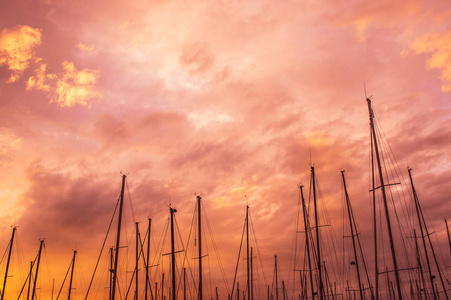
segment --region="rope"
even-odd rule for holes
[[[96,265],[94,270],[93,275],[89,284],[87,292],[85,298],[85,300],[87,299],[92,285],[97,268],[100,261],[101,256],[111,227],[120,199],[118,199],[116,205],[116,206],[113,212],[113,215],[110,221],[105,238],[102,245]]]

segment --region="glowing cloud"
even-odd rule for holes
[[[79,71],[76,70],[74,63],[66,61],[62,63],[64,73],[60,76],[46,73],[46,64],[42,63],[40,65],[35,71],[35,75],[29,78],[27,84],[27,89],[37,89],[49,93],[51,99],[50,103],[56,102],[60,107],[72,107],[78,104],[88,106],[92,100],[100,97],[100,93],[96,90],[95,86],[98,76],[98,72],[93,70],[86,69]]]
[[[57,77],[53,74],[47,74],[46,72],[47,64],[43,63],[41,63],[38,68],[35,69],[35,76],[30,77],[27,82],[27,90],[34,89],[36,89],[41,90],[46,92],[50,92],[51,88],[49,81],[54,79]]]
[[[441,88],[443,92],[447,93],[451,92],[451,31],[447,31],[447,32],[439,34],[425,35],[419,38],[413,43],[412,47],[417,54],[426,53],[432,53],[432,56],[427,60],[426,64],[428,68],[433,69],[437,69],[441,70],[441,79],[443,83]]]
[[[34,51],[37,46],[41,44],[41,30],[39,29],[28,26],[18,26],[12,29],[6,28],[0,32],[0,65],[6,64],[11,71],[13,72],[9,78],[8,83],[14,82],[19,78],[23,71],[29,67],[30,62],[34,56]]]
[[[77,71],[73,63],[65,61],[63,62],[63,66],[65,73],[62,78],[58,80],[54,97],[50,102],[54,102],[63,107],[72,107],[78,104],[85,105],[89,105],[90,101],[100,96],[99,95],[94,86],[97,80],[98,74],[96,71],[85,69],[81,71]]]

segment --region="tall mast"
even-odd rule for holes
[[[153,221],[149,218],[148,219],[147,241],[147,245],[146,262],[146,281],[145,296],[145,300],[148,300],[148,289],[152,288],[151,287],[150,285],[149,274],[149,268],[150,264],[149,260],[150,256],[150,241],[151,225],[151,221]]]
[[[113,280],[114,268],[113,270],[114,264],[114,249],[112,246],[110,249],[110,259],[109,282],[110,282],[109,287],[109,300],[113,299],[112,298],[112,292]]]
[[[29,300],[31,286],[32,276],[32,272],[34,263],[32,260],[30,263],[29,277],[28,280],[28,287],[27,296],[27,300]]]
[[[275,282],[276,288],[276,300],[279,300],[278,285],[278,274],[277,259],[277,255],[275,255],[275,278],[276,284]]]
[[[171,247],[172,273],[172,300],[176,300],[176,284],[175,259],[175,247],[174,228],[174,215],[176,211],[177,210],[170,207],[171,225]]]
[[[399,272],[395,252],[395,248],[393,240],[393,236],[391,226],[386,193],[384,181],[381,161],[378,146],[377,138],[375,129],[374,124],[374,113],[371,106],[371,99],[367,98],[369,113],[372,138],[374,142],[374,148],[377,161],[379,177],[380,181],[380,186],[382,194],[386,219],[388,232],[389,236],[390,246],[393,263],[398,294],[398,298],[402,300],[402,294],[399,276]]]
[[[10,242],[9,252],[8,254],[7,263],[6,267],[5,274],[1,296],[1,300],[5,299],[4,298],[4,294],[6,289],[6,285],[8,274],[8,272],[10,261],[14,239],[16,228],[17,227],[13,227],[12,236]]]
[[[349,219],[350,228],[353,247],[354,257],[355,262],[356,266],[356,273],[358,280],[360,299],[363,300],[363,294],[361,281],[360,276],[359,264],[358,259],[355,240],[354,225],[353,227],[352,216],[353,216],[352,211],[351,205],[348,193],[344,174],[344,170],[341,171],[342,175],[343,183],[346,200],[347,207]]]
[[[374,266],[375,278],[375,296],[376,300],[379,300],[379,273],[378,260],[377,237],[377,221],[376,198],[376,188],[375,184],[374,155],[374,148],[373,146],[374,142],[371,137],[371,172],[372,188],[373,224],[373,233],[374,255],[374,262],[375,268]]]
[[[300,188],[302,204],[303,209],[304,225],[306,244],[307,253],[308,261],[309,273],[310,283],[311,289],[312,299],[315,299],[314,286],[312,270],[311,261],[310,259],[311,257],[310,253],[309,236],[310,227],[308,219],[308,215],[305,203],[305,201],[303,193],[303,185],[301,185]]]
[[[201,196],[197,196],[198,220],[198,249],[199,269],[199,281],[198,290],[199,298],[197,299],[201,300],[203,299],[202,278],[202,238],[201,223],[202,225],[201,219],[202,221],[201,214]]]
[[[74,270],[75,264],[75,260],[77,251],[75,250],[74,250],[72,262],[71,271],[70,279],[69,283],[68,300],[70,300],[72,287],[73,277]]]
[[[183,299],[186,300],[186,269],[184,266],[183,271]]]
[[[246,238],[247,258],[247,299],[251,299],[250,296],[250,255],[249,236],[249,207],[247,204],[246,209]]]
[[[414,186],[411,171],[413,170],[410,168],[408,168],[409,177],[415,204],[415,207],[419,224],[420,232],[424,251],[426,259],[427,266],[429,274],[429,278],[431,287],[431,291],[433,295],[434,299],[438,299],[434,289],[434,285],[432,273],[427,249],[426,244],[423,228],[423,223],[422,225],[421,218],[419,208],[419,200]]]
[[[44,240],[41,240],[40,242],[40,246],[38,254],[38,257],[36,265],[36,270],[35,275],[32,292],[32,295],[31,299],[34,300],[35,298],[36,286],[38,275],[39,268],[41,255],[42,249],[44,242]]]
[[[320,299],[323,300],[324,298],[324,290],[322,276],[321,258],[319,229],[318,214],[317,205],[316,186],[315,171],[313,166],[311,166],[312,185],[313,191],[314,212],[315,218],[316,239],[317,249],[317,259],[318,259],[317,263],[318,273],[319,285],[319,289]]]
[[[411,183],[414,196],[415,204],[419,221],[423,242],[424,247],[428,265],[428,269],[432,286],[432,290],[434,295],[434,300],[436,296],[435,295],[433,281],[431,270],[430,268],[426,245],[422,228],[424,227],[426,236],[428,239],[431,250],[436,266],[444,293],[446,299],[449,299],[447,293],[446,288],[440,268],[435,253],[430,237],[428,229],[425,223],[424,218],[419,201],[418,197],[413,184],[413,180],[411,174],[411,168],[409,168],[409,175]]]
[[[117,282],[117,276],[118,274],[117,269],[119,252],[120,244],[121,222],[122,220],[122,212],[123,206],[124,192],[126,176],[124,173],[122,176],[122,184],[120,196],[119,211],[118,220],[117,235],[115,251],[114,265],[113,272],[113,279],[112,292],[111,299],[114,300],[115,298],[115,294]]]
[[[136,230],[136,241],[135,262],[135,300],[138,300],[138,285],[139,279],[138,274],[139,254],[139,223],[137,222],[135,222]]]
[[[251,298],[248,299],[253,300],[253,249],[251,246],[250,251],[250,262],[251,274],[250,283],[251,283],[250,287],[251,293],[250,292]]]

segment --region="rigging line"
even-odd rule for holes
[[[10,247],[11,241],[11,239],[8,243],[8,244],[2,257],[0,261],[0,264],[2,264],[4,257],[5,259],[6,254],[8,251]]]
[[[219,255],[219,251],[213,234],[212,231],[210,222],[204,206],[203,205],[201,202],[204,213],[204,215],[208,230],[210,234],[215,253],[217,257],[219,264],[220,270],[223,277],[224,282],[225,281],[227,293],[230,294],[230,289],[229,284],[227,280],[221,259]]]
[[[288,280],[288,286],[290,283],[291,277],[293,280],[291,296],[293,297],[294,295],[295,286],[296,278],[296,271],[295,271],[297,263],[297,242],[298,244],[297,234],[299,230],[300,206],[301,208],[300,201],[301,203],[300,196],[300,186],[299,184],[298,191],[298,201],[297,210],[295,218],[295,229],[293,234],[292,243],[292,251],[290,255],[289,275]],[[292,268],[293,266],[293,272],[291,272]]]
[[[233,295],[235,286],[236,280],[238,269],[240,258],[242,248],[243,240],[244,240],[245,226],[243,226],[242,236],[239,249],[238,256],[234,278],[233,282],[231,295],[231,299],[233,299]]]
[[[251,224],[252,232],[254,239],[257,250],[257,253],[259,258],[260,264],[260,268],[261,268],[264,281],[264,282],[266,286],[267,282],[263,268],[262,260],[261,262],[262,257],[260,253],[260,252],[257,240],[255,233],[255,231],[252,220],[251,215],[250,209],[249,211],[249,219]]]
[[[182,249],[187,249],[184,246],[180,231],[176,218],[175,214],[174,217],[174,222],[176,230],[176,231],[178,234],[179,239],[182,246]],[[190,271],[190,275],[192,276],[193,283],[194,281],[194,277],[188,260],[187,264]],[[179,284],[178,289],[180,289],[181,282],[179,280]],[[188,251],[183,251],[186,257],[186,252]],[[181,271],[180,270],[178,275],[180,276],[180,272],[183,272]],[[173,291],[174,293],[176,292],[174,291]]]
[[[72,265],[73,261],[71,259],[71,262],[64,278],[60,289],[57,295],[56,300],[58,300],[59,297],[64,286],[65,280],[66,282],[67,277]]]
[[[21,266],[25,265],[25,257],[23,251],[21,240],[21,235],[18,230],[16,236],[15,240],[17,240],[15,249],[16,253],[15,260],[17,261],[19,268],[19,272],[20,276],[19,277],[19,281],[22,282],[22,281],[25,276],[24,274],[23,267]],[[25,274],[29,275],[27,270]]]
[[[128,183],[128,180],[126,180],[126,186],[128,197],[129,202],[131,210],[132,218],[134,223],[136,223],[136,219],[134,213],[134,211],[131,199]]]
[[[325,236],[326,238],[327,244],[329,244],[329,248],[330,248],[330,244],[332,244],[333,252],[333,256],[335,256],[335,263],[338,263],[338,267],[340,268],[339,264],[340,260],[338,257],[338,253],[339,253],[336,248],[336,245],[341,245],[338,241],[338,239],[335,234],[335,231],[331,228],[330,230],[326,230],[326,234],[325,235],[321,235],[321,237]],[[322,192],[320,188],[318,177],[316,176],[317,191],[318,197],[317,197],[319,200],[321,204],[320,208],[324,219],[326,222],[326,224],[332,224],[332,222],[329,214],[327,208]],[[336,278],[337,273],[335,264],[330,264],[332,268],[332,272]],[[323,241],[324,239],[325,238],[320,239]]]
[[[141,235],[138,233],[139,240],[140,246],[140,251],[138,259],[139,261],[139,257],[142,257],[143,262],[144,266],[146,266],[146,259],[144,253],[144,248],[143,244],[145,243],[147,239],[147,235],[149,231],[150,230],[146,230],[144,241],[141,239]],[[149,277],[149,281],[145,280],[146,281],[145,286],[150,288],[150,291],[151,299],[153,299],[153,294],[150,279],[150,275]],[[148,272],[148,270],[145,271]],[[147,263],[149,263],[148,261]],[[141,255],[142,253],[142,256]]]
[[[19,294],[17,298],[17,300],[19,300],[22,294],[23,290],[24,289],[26,284],[28,281],[29,279],[31,282],[32,278],[32,272],[29,272],[23,285]],[[33,268],[36,262],[37,258],[37,255],[31,265],[31,269]]]
[[[193,231],[194,226],[194,220],[196,219],[197,213],[197,202],[196,202],[194,210],[190,228],[188,236],[188,240],[186,248],[186,251],[184,251],[184,255],[182,265],[182,270],[181,270],[183,273],[183,269],[185,266],[185,262],[187,265],[191,275],[191,278],[193,281],[194,284],[194,276],[192,275],[192,271],[189,265],[189,261],[187,255],[188,255],[188,251],[191,239],[191,234],[194,234],[195,236],[195,231]],[[180,280],[177,288],[180,289],[180,287],[182,283]],[[178,232],[180,237],[179,237],[181,240],[180,232]],[[176,223],[176,227],[178,230],[178,228]]]
[[[167,235],[167,233],[169,226],[169,219],[168,217],[165,225],[163,229],[163,233],[158,244],[157,249],[155,249],[155,254],[152,265],[156,265],[159,266],[160,264],[160,260],[162,257],[163,248],[165,244]],[[158,272],[154,272],[154,276],[153,281],[155,282],[157,279]],[[163,267],[160,268],[163,270]],[[157,296],[157,292],[156,290],[156,294]]]
[[[89,294],[94,278],[100,260],[105,244],[114,219],[115,214],[119,203],[120,199],[118,198],[115,209],[114,208],[112,219],[111,217],[110,223],[108,227],[106,235],[102,245],[96,265],[94,269],[93,275],[89,284],[88,289],[86,294],[85,299],[86,300]]]

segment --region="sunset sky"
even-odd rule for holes
[[[451,2],[442,0],[382,1],[149,1],[1,0],[0,5],[0,184],[0,248],[6,249],[13,225],[18,227],[25,271],[37,252],[40,238],[45,238],[47,257],[53,278],[60,284],[72,255],[72,249],[78,249],[86,280],[90,277],[120,191],[121,172],[127,175],[127,201],[132,203],[133,215],[127,225],[138,221],[144,234],[148,216],[154,220],[156,235],[161,234],[169,212],[168,203],[177,208],[177,222],[184,232],[188,232],[195,204],[194,192],[201,195],[231,283],[245,215],[246,196],[252,212],[253,223],[267,269],[272,270],[274,254],[278,253],[285,275],[288,270],[298,199],[298,184],[309,184],[310,164],[314,164],[329,214],[337,218],[341,217],[343,201],[340,170],[345,169],[350,196],[364,235],[371,235],[369,200],[369,123],[364,84],[391,148],[407,178],[407,165],[412,168],[417,190],[444,253],[448,253],[444,218],[451,219]]]

